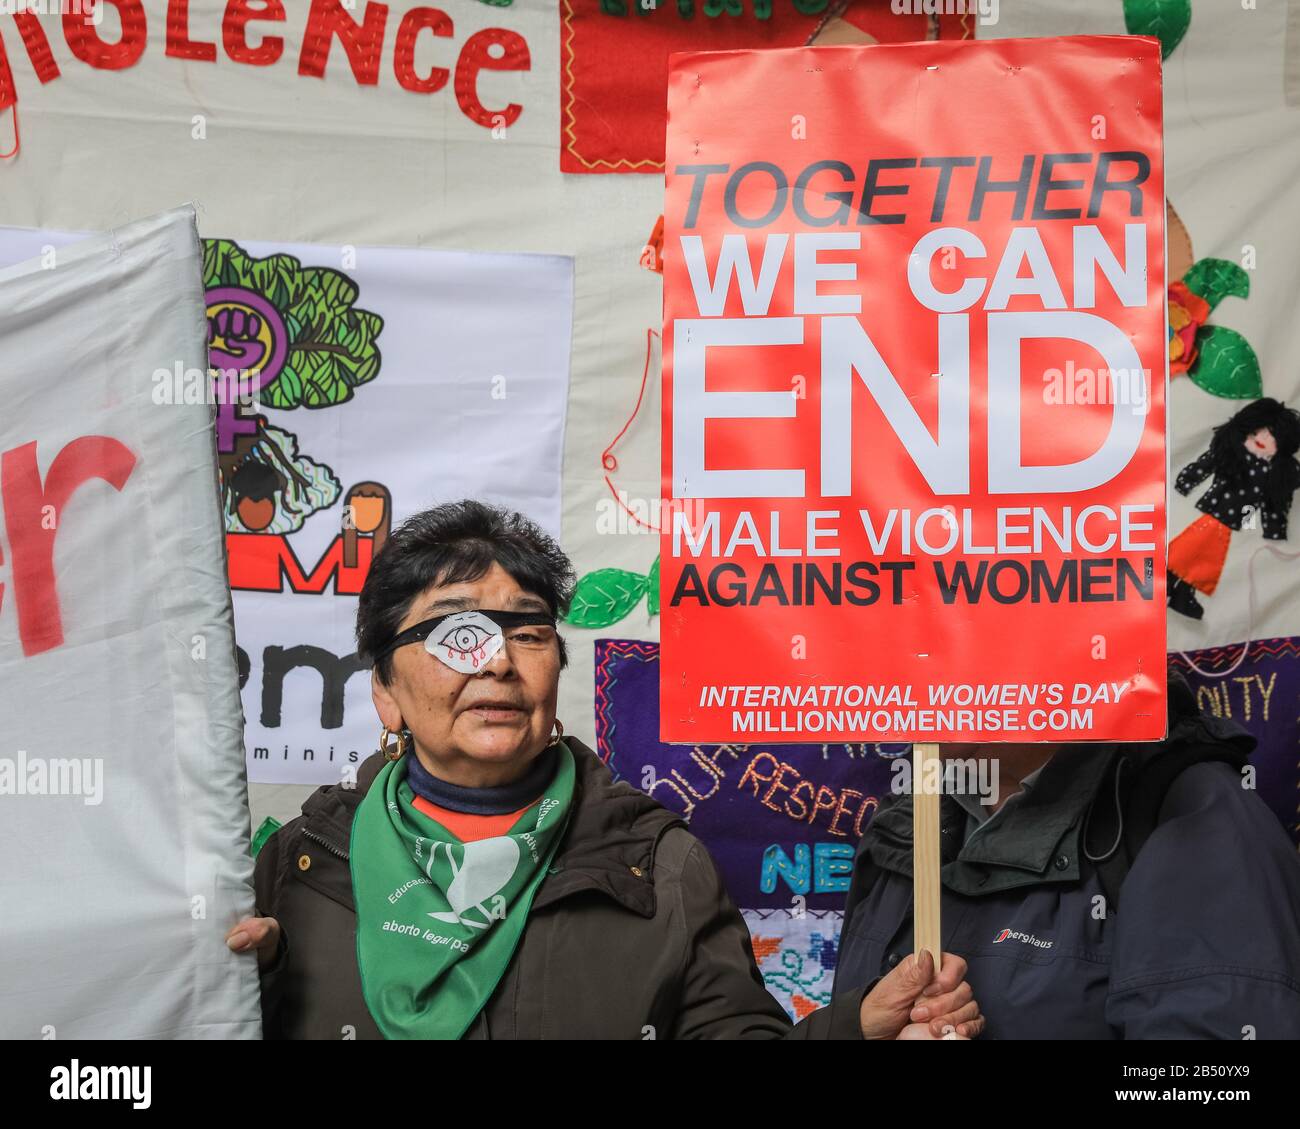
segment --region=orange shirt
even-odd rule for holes
[[[416,795],[412,802],[415,808],[434,820],[464,843],[505,835],[536,801],[532,801],[513,812],[497,815],[468,814],[444,808]]]

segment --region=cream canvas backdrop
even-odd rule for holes
[[[288,23],[269,30],[286,37],[285,58],[268,69],[167,58],[163,52],[162,4],[149,4],[149,45],[138,65],[120,72],[99,72],[71,59],[55,20],[42,18],[64,77],[40,87],[9,19],[2,24],[19,91],[23,142],[20,156],[1,167],[0,223],[35,227],[102,228],[193,199],[203,234],[239,239],[553,253],[576,257],[572,361],[564,469],[564,542],[580,572],[613,565],[644,573],[655,555],[653,537],[598,533],[605,487],[599,456],[630,412],[640,383],[647,328],[660,325],[660,279],[636,262],[663,202],[661,175],[567,177],[558,173],[560,24],[554,3],[520,0],[506,9],[460,0],[442,5],[455,22],[455,39],[427,47],[418,64],[452,65],[464,37],[485,26],[505,26],[525,36],[532,59],[528,72],[481,73],[478,86],[487,105],[520,102],[525,112],[499,139],[465,119],[448,89],[429,97],[407,93],[392,79],[393,28],[413,3],[393,3],[377,87],[358,87],[336,43],[324,81],[297,75],[296,62],[307,3],[296,0]],[[1191,232],[1197,255],[1238,259],[1244,243],[1259,249],[1250,300],[1225,299],[1212,320],[1243,332],[1263,361],[1266,394],[1298,403],[1300,323],[1291,310],[1300,285],[1296,227],[1297,111],[1285,101],[1289,4],[1263,0],[1250,12],[1232,0],[1194,0],[1191,27],[1166,68],[1167,190]],[[1255,615],[1248,615],[1242,544],[1234,543],[1223,585],[1200,624],[1172,623],[1171,647],[1188,648],[1300,632],[1295,570],[1265,558],[1255,569]],[[981,36],[1124,32],[1121,0],[1002,2],[998,24],[978,30]],[[1240,405],[1206,395],[1182,377],[1172,388],[1172,458],[1176,468],[1198,454],[1209,428]],[[636,498],[658,493],[657,402],[650,398],[619,449],[619,485]],[[592,631],[568,630],[573,661],[562,682],[560,716],[581,739],[592,740]],[[267,814],[291,818],[306,789],[253,787],[254,824]],[[192,0],[190,27],[195,38],[220,38],[220,0]],[[658,623],[641,609],[600,634],[657,639]],[[1176,531],[1195,513],[1188,500],[1175,495],[1170,525]],[[195,115],[201,115],[207,136],[195,140]]]
[[[149,44],[137,65],[118,72],[96,71],[71,57],[56,19],[41,17],[63,77],[40,86],[9,16],[0,20],[20,97],[21,153],[1,168],[0,225],[98,230],[193,200],[202,236],[247,240],[559,254],[575,258],[574,324],[564,471],[563,538],[580,571],[612,564],[645,573],[656,552],[652,537],[596,535],[600,498],[609,494],[600,474],[600,454],[632,407],[642,374],[646,328],[660,323],[660,278],[636,264],[662,206],[662,176],[562,176],[559,171],[559,22],[556,5],[539,0],[519,0],[507,9],[461,0],[439,5],[454,19],[454,39],[436,42],[424,35],[416,66],[455,66],[456,51],[472,32],[494,26],[515,30],[528,42],[532,67],[526,72],[481,72],[477,88],[488,107],[517,101],[525,110],[499,138],[463,117],[450,88],[426,97],[400,89],[392,74],[396,22],[416,3],[392,3],[377,87],[359,87],[336,42],[323,80],[298,75],[295,67],[308,3],[292,0],[286,24],[258,26],[287,40],[283,59],[266,68],[168,58],[164,53],[163,5],[149,2]],[[571,733],[592,744],[592,631],[569,630],[572,661],[562,680],[560,714]],[[269,814],[283,821],[295,816],[308,787],[251,785],[253,827]],[[658,490],[657,420],[644,412],[637,422],[654,433],[640,471],[622,484],[648,498]],[[191,0],[191,36],[219,42],[224,0]],[[641,613],[600,634],[657,638],[657,624]],[[206,138],[194,139],[195,115],[202,115]],[[115,16],[106,13],[103,35],[114,37]]]
[[[1300,92],[1293,79],[1300,47],[1300,3],[1295,0],[1243,0],[1192,0],[1190,28],[1164,63],[1166,195],[1189,231],[1196,259],[1214,257],[1245,265],[1248,247],[1255,251],[1248,299],[1227,297],[1213,310],[1209,322],[1239,331],[1252,346],[1262,366],[1263,394],[1300,410],[1300,322],[1294,311],[1300,288],[1300,184]],[[1176,651],[1300,634],[1300,514],[1293,508],[1289,540],[1265,543],[1258,531],[1234,533],[1218,592],[1202,601],[1206,618],[1198,622],[1174,613],[1169,616],[1169,650]],[[1004,3],[998,24],[980,31],[983,38],[1126,33],[1122,0],[1035,0],[1031,3]],[[1169,390],[1171,477],[1205,450],[1211,431],[1249,401],[1224,399],[1205,393],[1184,375],[1172,379]],[[1206,483],[1186,497],[1171,490],[1168,529],[1172,538],[1200,515],[1194,504]],[[1296,557],[1288,562],[1261,550],[1267,545]],[[1288,67],[1293,87],[1288,105]]]

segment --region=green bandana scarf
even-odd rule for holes
[[[463,1035],[497,986],[519,942],[533,900],[561,838],[572,807],[576,767],[571,751],[559,744],[556,775],[539,800],[504,835],[466,844],[412,805],[414,794],[406,778],[406,757],[380,770],[354,816],[350,849],[351,876],[357,916],[357,956],[365,1002],[385,1038],[458,1039]]]

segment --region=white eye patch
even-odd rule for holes
[[[447,616],[425,639],[425,649],[447,666],[461,674],[475,674],[488,664],[504,645],[502,630],[494,621],[478,611],[468,611]]]

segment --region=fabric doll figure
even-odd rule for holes
[[[1300,414],[1273,399],[1261,398],[1239,410],[1229,421],[1215,428],[1209,449],[1179,473],[1174,487],[1185,496],[1208,477],[1213,476],[1211,485],[1195,504],[1203,514],[1170,543],[1168,553],[1168,606],[1181,614],[1200,620],[1205,612],[1195,593],[1214,594],[1222,572],[1232,531],[1259,527],[1267,540],[1282,540],[1287,538],[1288,516],[1294,493],[1300,486],[1300,465],[1294,457],[1300,445]]]

